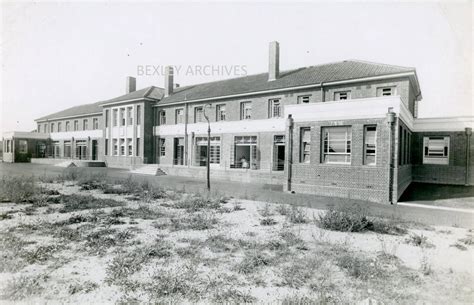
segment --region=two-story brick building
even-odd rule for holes
[[[395,202],[412,181],[457,184],[473,184],[471,131],[473,124],[473,117],[417,119],[417,105],[422,96],[416,72],[413,68],[351,60],[283,71],[279,70],[279,44],[272,41],[269,52],[269,71],[261,74],[183,87],[175,86],[172,67],[167,67],[164,88],[152,87],[136,90],[135,78],[127,78],[125,95],[105,101],[73,108],[38,119],[38,131],[44,135],[49,135],[48,156],[55,158],[97,159],[105,162],[106,166],[159,170],[171,175],[205,177],[208,153],[212,178],[282,185],[286,191],[352,198],[381,202]],[[208,148],[208,127],[211,135]]]

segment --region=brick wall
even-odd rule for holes
[[[332,196],[381,202],[388,202],[388,142],[384,139],[388,138],[389,129],[384,119],[372,119],[370,120],[353,120],[299,123],[295,123],[293,141],[293,158],[291,191],[328,196]],[[351,164],[322,164],[322,140],[321,136],[322,128],[331,126],[351,126],[352,137],[351,152]],[[365,125],[377,125],[377,146],[376,165],[363,165],[363,137]],[[299,163],[300,145],[300,127],[311,127],[311,150],[310,163]]]
[[[461,185],[465,184],[466,166],[466,150],[467,140],[465,132],[461,131],[462,132],[422,132],[414,134],[413,147],[413,181],[420,182],[450,184],[456,184]],[[450,136],[449,159],[449,165],[423,164],[423,136]],[[474,184],[472,179],[473,175],[473,167],[474,163],[472,159],[474,148],[472,144],[472,135],[471,138],[471,142],[470,153],[471,157],[470,168],[470,185]]]

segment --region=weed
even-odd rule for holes
[[[141,269],[143,265],[149,258],[148,253],[142,250],[135,250],[127,253],[122,253],[115,257],[113,259],[109,264],[106,269],[106,277],[105,281],[110,284],[120,284],[128,280],[128,277]]]
[[[98,288],[100,286],[96,283],[91,281],[85,281],[85,282],[69,284],[68,291],[70,295],[80,293],[88,293]]]
[[[296,258],[291,261],[291,263],[283,267],[280,273],[280,276],[282,280],[279,285],[284,286],[288,286],[293,288],[297,288],[302,287],[315,275],[321,263],[316,256],[307,256],[302,258]]]
[[[269,226],[277,224],[277,223],[273,218],[269,217],[265,217],[260,220],[260,224],[264,226]]]
[[[64,246],[63,246],[59,244],[54,244],[52,245],[40,246],[36,248],[33,250],[24,250],[19,253],[21,258],[25,260],[28,264],[41,263],[43,263],[53,258],[53,256],[55,253],[64,249]]]
[[[90,209],[96,209],[108,207],[112,207],[123,206],[125,203],[110,199],[103,199],[88,195],[81,195],[74,194],[66,196],[62,194],[60,200],[63,206],[59,211],[61,213],[66,213],[74,211]]]
[[[466,237],[458,240],[459,242],[469,246],[474,245],[474,236],[470,234],[469,233]]]
[[[347,272],[351,277],[357,278],[363,280],[367,280],[371,278],[383,276],[384,272],[379,268],[378,268],[376,260],[369,259],[365,258],[361,258],[353,253],[348,254],[344,252],[344,254],[336,256],[336,265]]]
[[[273,212],[270,207],[270,205],[269,203],[265,203],[264,208],[259,210],[260,215],[265,218],[270,218],[268,217],[273,216]]]
[[[219,209],[221,204],[219,200],[217,200],[209,198],[205,198],[199,195],[194,195],[196,196],[188,196],[179,201],[175,203],[175,208],[181,209],[185,209],[189,212],[194,212],[199,211],[203,209]]]
[[[241,206],[241,203],[236,201],[236,202],[233,203],[233,211],[240,211],[245,209]]]
[[[257,299],[248,292],[243,292],[231,287],[222,290],[220,289],[215,291],[212,297],[213,301],[218,304],[240,304],[255,303]]]
[[[152,303],[164,303],[159,301],[165,298],[171,298],[174,300],[179,297],[189,299],[194,299],[201,291],[196,287],[200,282],[194,265],[185,265],[183,266],[177,267],[170,270],[157,270],[153,276],[151,283],[147,285],[146,290],[149,292]]]
[[[434,245],[428,241],[428,238],[422,234],[411,233],[409,237],[407,237],[405,241],[408,245],[409,244],[419,247],[426,248],[430,248],[434,247]]]
[[[25,299],[31,296],[40,294],[44,289],[44,283],[48,281],[49,277],[47,274],[41,274],[37,275],[29,275],[27,276],[23,275],[15,278],[7,283],[6,287],[4,290],[5,294],[1,297],[6,299],[16,301]]]
[[[307,221],[306,215],[304,209],[301,208],[294,205],[292,205],[290,210],[288,214],[286,216],[288,221],[291,223],[297,224],[306,223]]]
[[[290,212],[290,210],[287,204],[278,204],[276,210],[279,214],[285,216],[289,214]]]
[[[37,181],[32,177],[9,177],[3,176],[0,181],[0,201],[9,202],[20,203],[29,202],[33,202],[37,195],[39,195],[41,190],[37,185]]]
[[[256,250],[246,251],[244,258],[237,264],[236,269],[239,273],[245,274],[249,274],[255,272],[259,267],[266,266],[271,264],[272,260],[269,256],[262,252]]]
[[[457,242],[451,245],[450,246],[450,247],[454,247],[462,251],[467,251],[467,247],[462,244],[463,243]]]
[[[11,219],[13,218],[11,214],[7,213],[1,213],[0,216],[0,221],[3,220]]]

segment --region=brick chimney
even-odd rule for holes
[[[173,79],[173,73],[174,75],[173,67],[169,66],[165,67],[165,83],[164,87],[165,91],[165,97],[172,95],[173,93],[174,84]]]
[[[136,91],[136,78],[134,77],[129,76],[127,77],[126,78],[126,94]]]
[[[275,41],[269,43],[269,77],[268,81],[272,81],[277,79],[279,76],[279,43]]]

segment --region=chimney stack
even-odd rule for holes
[[[164,87],[165,91],[165,97],[169,96],[174,93],[173,92],[174,85],[173,78],[174,70],[173,72],[173,67],[169,66],[165,67],[165,83]]]
[[[126,94],[136,91],[136,78],[134,77],[129,76],[127,77],[126,78]]]
[[[272,41],[274,42],[270,42],[269,49],[269,77],[268,81],[272,81],[277,79],[279,76],[279,43],[276,41]]]

